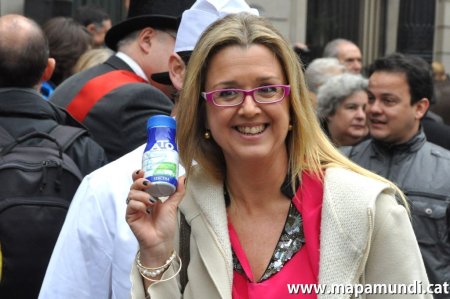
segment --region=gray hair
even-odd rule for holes
[[[124,37],[117,43],[117,47],[118,51],[127,46],[133,42],[137,39],[140,33],[143,29],[139,29],[130,33]]]
[[[326,44],[323,53],[322,57],[338,57],[339,55],[339,45],[346,43],[355,44],[351,41],[346,39],[341,38],[337,38],[332,40]]]
[[[324,84],[319,88],[317,96],[317,101],[318,105],[317,110],[318,117],[322,120],[324,120],[329,116],[333,115],[336,111],[337,107],[341,104],[344,99],[350,96],[354,93],[358,91],[366,91],[368,86],[368,80],[360,75],[346,73],[344,74],[338,75],[331,78]]]
[[[308,87],[311,92],[317,93],[319,87],[327,81],[333,76],[346,72],[347,70],[344,65],[343,65],[335,58],[327,57],[329,58],[318,58],[313,60],[308,66],[305,71],[305,77],[306,83]]]

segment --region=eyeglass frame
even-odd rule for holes
[[[271,104],[276,103],[281,101],[290,94],[290,85],[280,84],[275,84],[273,85],[267,85],[258,87],[251,89],[243,89],[231,88],[219,89],[207,92],[201,92],[202,97],[207,101],[218,107],[233,107],[241,105],[249,94],[253,100],[257,103],[262,104]],[[222,91],[233,91],[242,92],[243,94],[242,100],[239,103],[230,105],[220,105],[215,102],[213,98],[213,93]],[[269,88],[271,87],[282,87],[283,91],[283,96],[279,99],[274,101],[266,102],[261,102],[257,100],[254,96],[254,92],[261,89],[265,88]]]

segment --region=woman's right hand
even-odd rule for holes
[[[157,267],[163,265],[165,261],[171,254],[173,250],[174,238],[177,227],[177,208],[183,197],[185,192],[185,176],[179,178],[176,192],[163,202],[160,201],[152,202],[150,194],[144,191],[151,187],[151,182],[144,178],[144,172],[141,170],[133,173],[133,183],[131,186],[127,201],[126,220],[139,243],[141,253],[141,262],[148,267]]]

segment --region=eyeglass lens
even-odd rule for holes
[[[215,91],[212,95],[213,100],[216,105],[236,105],[242,103],[246,95],[251,95],[256,102],[263,103],[269,103],[278,101],[282,99],[285,95],[285,91],[284,87],[280,86],[263,86],[258,88],[248,91],[236,89],[227,89]]]

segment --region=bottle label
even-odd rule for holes
[[[177,148],[175,140],[175,129],[171,129],[166,127],[157,127],[148,129],[148,143],[143,155],[142,164],[145,174],[145,178],[154,184],[172,185],[173,191],[174,191],[177,185],[178,171],[178,161],[179,163]]]
[[[145,177],[151,181],[156,180],[160,180],[169,182],[169,177],[177,177],[178,155],[177,151],[169,151],[151,150],[144,153],[143,158],[143,169],[145,172]],[[159,179],[155,178],[158,177]]]

